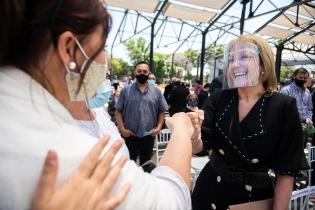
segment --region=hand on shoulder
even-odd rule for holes
[[[112,160],[122,144],[122,141],[117,141],[104,155],[100,160],[99,158],[108,141],[108,136],[107,139],[100,140],[92,149],[83,160],[78,168],[61,187],[55,189],[58,167],[58,158],[56,153],[52,151],[48,152],[37,188],[33,196],[31,210],[97,210],[111,210],[117,207],[124,199],[127,195],[131,185],[124,186],[119,193],[113,197],[109,199],[108,196],[115,182],[119,176],[121,170],[127,159],[126,157],[121,157],[114,166],[111,166]]]

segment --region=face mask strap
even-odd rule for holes
[[[85,51],[75,36],[74,39],[78,47],[82,53],[86,60],[84,61],[81,67],[80,72],[81,74],[83,71],[83,70],[87,63],[90,58],[86,53]]]
[[[88,56],[79,42],[75,36],[74,39],[77,45],[82,53],[86,59],[89,59],[89,56]]]

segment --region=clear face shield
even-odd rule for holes
[[[259,51],[258,47],[254,44],[249,42],[232,42],[226,47],[225,54],[225,61],[224,80],[225,83],[223,87],[234,88],[250,87],[258,85],[260,78],[260,66]]]

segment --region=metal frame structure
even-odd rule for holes
[[[277,44],[275,45],[276,49],[276,61],[275,66],[277,79],[279,80],[282,60],[282,51],[285,49],[295,51],[297,50],[292,50],[295,48],[294,43],[294,42],[290,42],[293,38],[304,32],[308,29],[315,25],[314,24],[315,20],[314,19],[311,23],[304,27],[299,31],[288,37],[284,40],[282,40]],[[284,14],[285,11],[294,6],[297,6],[297,9],[298,10],[300,5],[305,4],[309,5],[313,7],[313,6],[308,3],[312,1],[310,0],[306,1],[298,0],[300,1],[295,1],[293,2],[289,5],[280,10],[280,12],[278,13],[258,29],[254,32],[258,33],[260,31],[269,24],[280,16]],[[299,13],[298,11],[297,12],[296,19],[296,23],[293,25],[298,25]],[[307,51],[300,50],[297,51],[299,52],[307,54]],[[284,46],[285,44],[290,45],[290,43],[292,43],[292,45],[290,48],[289,46],[285,48]],[[307,57],[315,63],[308,55]]]
[[[286,16],[287,12],[290,8],[297,7],[296,16],[296,20],[294,24],[297,28],[293,34],[285,39],[279,41],[277,38],[268,39],[275,44],[276,49],[276,70],[277,76],[279,79],[281,66],[282,50],[288,50],[303,53],[307,59],[309,59],[311,63],[315,63],[315,43],[311,45],[300,44],[292,39],[303,33],[308,32],[309,34],[311,28],[315,26],[315,18],[306,25],[301,27],[298,23],[300,13],[299,11],[301,6],[305,5],[311,8],[315,8],[315,4],[310,4],[315,0],[293,0],[284,6],[278,7],[270,0],[229,0],[224,7],[216,11],[216,15],[208,22],[194,22],[176,18],[169,17],[164,15],[170,3],[174,3],[170,0],[161,0],[153,14],[148,14],[143,12],[125,9],[123,12],[124,14],[111,47],[111,53],[113,53],[113,47],[141,33],[150,29],[150,42],[147,49],[150,47],[150,63],[154,72],[153,59],[154,50],[162,46],[171,45],[176,43],[179,46],[173,51],[172,58],[173,62],[175,54],[185,43],[190,42],[192,46],[197,43],[201,45],[200,50],[200,72],[199,79],[203,81],[205,62],[205,56],[207,40],[209,32],[214,31],[219,31],[216,38],[211,42],[207,43],[216,45],[217,40],[226,35],[231,34],[235,36],[243,34],[246,22],[252,19],[260,17],[277,12],[278,13],[268,20],[254,32],[258,33],[282,15]],[[125,29],[128,16],[136,16],[136,20],[134,26],[133,34],[127,38],[123,39],[126,35]],[[172,37],[175,41],[168,44],[161,45],[161,41],[165,35],[166,27],[170,25],[174,28]],[[226,13],[238,2],[242,5],[241,17],[230,16]],[[261,7],[266,2],[275,8],[267,11],[260,12]],[[149,24],[140,29],[138,22],[140,18],[145,20]],[[238,33],[231,32],[231,29],[238,29]],[[188,35],[186,37],[183,32],[184,28]],[[201,37],[201,42],[198,43],[197,37]],[[120,35],[119,43],[115,42]],[[180,29],[175,31],[175,25]],[[160,39],[156,41],[160,36]]]

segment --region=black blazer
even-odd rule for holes
[[[212,94],[207,100],[204,105],[205,117],[202,127],[202,139],[206,149],[213,149],[226,163],[252,170],[265,166],[273,170],[278,173],[295,176],[302,170],[309,168],[304,153],[302,128],[300,122],[295,100],[294,98],[279,93],[265,94],[261,97],[241,122],[239,122],[238,103],[238,93],[236,89],[228,89],[230,90],[217,91]]]

